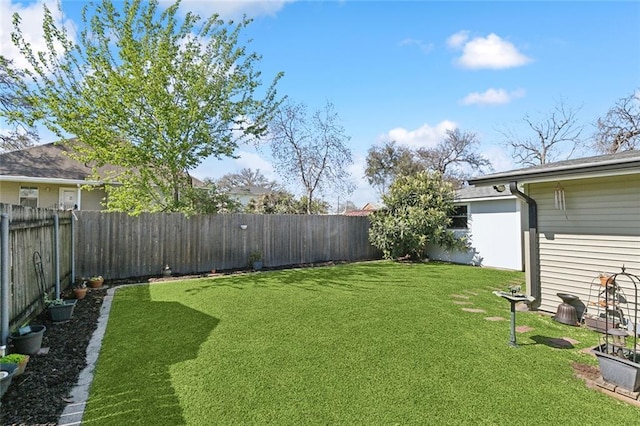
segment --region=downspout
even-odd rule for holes
[[[537,211],[537,205],[534,199],[519,190],[516,181],[509,182],[509,189],[514,196],[525,201],[528,207],[529,243],[529,253],[527,265],[527,270],[530,287],[528,293],[536,299],[534,305],[539,306],[541,299],[540,272],[539,257]]]

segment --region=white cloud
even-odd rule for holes
[[[482,93],[473,92],[464,97],[460,102],[462,105],[472,105],[476,104],[481,105],[501,105],[509,103],[516,98],[520,98],[525,96],[525,91],[521,89],[509,92],[504,89],[495,89],[491,88]]]
[[[70,31],[69,35],[73,38],[75,37],[75,29],[71,21],[62,17],[59,12],[56,0],[48,0],[35,2],[28,5],[20,3],[15,3],[4,0],[0,0],[0,38],[2,42],[0,45],[0,55],[14,61],[14,66],[21,68],[29,68],[27,62],[23,57],[16,46],[11,41],[11,34],[14,30],[12,20],[13,14],[17,12],[21,18],[21,29],[26,42],[30,43],[34,52],[47,50],[43,35],[42,25],[43,21],[43,4],[46,4],[55,20],[58,26],[62,21],[69,32]]]
[[[468,39],[469,31],[464,30],[456,33],[447,38],[446,44],[451,48],[457,49],[463,46],[464,44]]]
[[[430,43],[426,43],[421,40],[409,38],[407,38],[399,42],[400,47],[401,46],[415,46],[419,49],[424,53],[428,53],[432,51],[434,46]]]
[[[378,138],[381,141],[388,141],[393,140],[397,143],[403,145],[413,148],[432,147],[436,146],[438,142],[444,138],[447,130],[454,130],[457,126],[455,122],[445,120],[433,127],[426,123],[414,130],[408,130],[400,127],[392,129],[388,132]]]
[[[208,17],[216,13],[223,19],[239,19],[245,14],[250,18],[262,16],[275,16],[286,4],[296,0],[215,0],[211,1],[197,0],[182,0],[180,10],[185,13],[190,11],[204,17]],[[175,0],[161,0],[160,3],[166,7],[175,3]]]
[[[462,56],[457,59],[457,63],[464,68],[475,69],[502,69],[522,66],[532,61],[532,59],[519,52],[517,48],[511,43],[492,33],[485,37],[478,37],[468,40],[468,34],[465,32],[460,32],[450,36],[447,40],[447,44],[451,47],[458,49],[462,49]]]

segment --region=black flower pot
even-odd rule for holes
[[[22,354],[33,355],[39,351],[41,347],[43,335],[46,330],[45,325],[31,325],[33,326],[24,327],[15,332],[10,335],[10,340],[14,348],[13,352]]]

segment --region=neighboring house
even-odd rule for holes
[[[380,207],[370,202],[364,205],[361,209],[357,210],[349,210],[344,212],[343,215],[350,216],[367,216],[377,210],[381,208]]]
[[[246,207],[250,201],[262,195],[274,192],[270,189],[258,186],[250,185],[240,186],[231,188],[227,191],[227,195],[233,200],[237,201],[244,207]]]
[[[611,273],[620,272],[623,265],[629,273],[640,275],[640,151],[628,151],[619,153],[565,161],[489,175],[471,179],[470,183],[477,186],[490,186],[505,185],[526,204],[528,222],[525,233],[525,265],[528,292],[536,298],[541,310],[555,312],[561,300],[556,293],[568,293],[579,297],[581,302],[586,305],[594,297],[592,284],[600,272]]]
[[[69,145],[74,142],[74,138],[64,143],[51,143],[30,147],[20,150],[0,153],[0,203],[13,204],[32,207],[62,209],[101,210],[105,208],[102,204],[107,195],[103,188],[104,182],[91,180],[92,169],[85,164],[71,158]],[[122,169],[115,166],[105,166],[98,169],[100,176],[111,175]],[[191,176],[193,187],[203,186],[202,182]]]
[[[523,248],[522,244],[523,226],[523,221],[521,213],[521,202],[504,186],[496,188],[490,187],[478,187],[470,186],[456,191],[455,198],[456,211],[453,217],[451,227],[458,236],[467,235],[470,243],[470,250],[466,252],[445,250],[433,245],[429,247],[428,254],[431,259],[447,261],[457,263],[514,270],[523,270]]]
[[[91,168],[69,157],[69,148],[62,144],[49,143],[0,154],[0,202],[25,206],[45,208],[96,210],[102,210],[101,201],[107,194],[100,188],[101,182],[93,181],[88,179],[92,172]],[[95,186],[95,190],[87,190],[84,185]]]

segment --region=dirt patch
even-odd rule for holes
[[[575,374],[579,377],[593,381],[595,381],[600,378],[600,371],[596,366],[574,362],[571,365],[573,369]]]
[[[46,310],[31,322],[32,325],[42,324],[48,327],[43,337],[42,348],[49,348],[48,353],[31,356],[24,374],[14,379],[2,399],[0,406],[0,416],[4,425],[56,425],[60,415],[69,400],[69,393],[77,382],[80,373],[86,365],[86,349],[96,327],[106,289],[89,289],[85,298],[77,302],[72,319],[62,323],[51,323]],[[63,294],[63,298],[74,298],[70,294]]]

